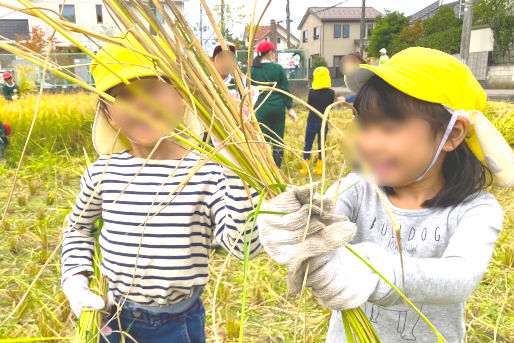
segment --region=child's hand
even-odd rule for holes
[[[358,307],[368,300],[375,291],[379,282],[379,276],[345,247],[341,248],[331,253],[309,259],[310,265],[309,274],[306,281],[306,286],[312,288],[313,295],[317,297],[320,304],[325,307],[335,310],[346,310]],[[365,258],[374,252],[370,250],[376,249],[375,244],[363,243],[349,246],[361,256]]]
[[[296,122],[297,118],[297,116],[295,110],[292,108],[291,107],[288,111],[288,114],[291,119],[295,122]]]
[[[68,299],[72,310],[79,319],[83,307],[86,307],[95,310],[102,310],[106,305],[102,297],[92,293],[89,289],[89,279],[84,275],[80,274],[76,274],[69,277],[63,282],[62,287],[64,293]]]
[[[301,187],[289,186],[287,190],[275,198],[265,202],[261,206],[261,211],[269,211],[277,214],[268,214],[262,213],[257,216],[260,240],[268,254],[278,263],[288,267],[290,291],[293,295],[301,290],[298,286],[303,280],[305,274],[306,260],[314,256],[318,256],[337,249],[353,239],[356,229],[355,224],[350,222],[347,217],[334,215],[334,201],[329,198],[323,199],[317,192],[317,183]],[[305,240],[302,244],[305,233]]]

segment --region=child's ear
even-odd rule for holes
[[[443,151],[448,152],[455,150],[464,140],[467,134],[469,124],[468,119],[462,116],[458,116],[455,123],[453,128],[447,140],[442,149]]]

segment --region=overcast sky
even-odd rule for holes
[[[317,7],[327,7],[336,5],[340,7],[344,7],[361,6],[361,0],[290,0],[290,9],[292,22],[291,25],[292,33],[299,38],[299,31],[297,28],[301,19],[309,6],[315,5]],[[402,12],[406,15],[410,15],[434,2],[436,0],[366,0],[366,6],[374,8],[383,13],[387,10],[392,11],[398,11]],[[261,24],[268,25],[271,19],[279,21],[284,20],[281,24],[285,27],[286,12],[285,11],[286,0],[273,0],[264,17]],[[185,0],[185,7],[184,11],[188,20],[192,26],[199,26],[200,0]],[[254,2],[253,0],[225,0],[225,3],[235,6],[246,4],[246,8],[244,12],[251,14]],[[266,0],[258,0],[257,13],[261,13],[263,8],[267,2]],[[206,0],[211,8],[220,4],[220,0]],[[241,36],[245,27],[236,27],[233,31]],[[204,25],[209,25],[207,17],[204,16]],[[209,37],[213,34],[210,32],[205,36]]]

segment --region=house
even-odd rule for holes
[[[303,17],[298,27],[301,32],[301,48],[308,49],[311,59],[318,55],[324,57],[329,67],[339,67],[342,57],[353,52],[358,52],[360,49],[360,31],[361,7],[309,7]],[[374,26],[374,19],[378,16],[384,16],[373,7],[366,7],[365,12],[366,28],[364,45],[367,45],[370,33]]]
[[[67,0],[64,2],[61,0],[31,0],[36,8],[41,8],[48,9],[47,14],[55,18],[60,12],[63,18],[87,30],[107,35],[115,35],[119,33],[119,27],[123,26],[115,23],[107,8],[101,0]],[[16,13],[12,13],[3,9],[0,14],[6,14],[4,20],[14,18],[18,20],[23,19],[29,22],[28,32],[30,32],[30,28],[34,26],[38,26],[44,29],[50,34],[52,30],[45,22],[37,18],[24,14]],[[101,44],[101,42],[92,42],[86,37],[80,34],[74,34],[74,38],[89,49],[95,51],[99,49],[97,43]],[[58,42],[57,47],[67,47],[71,45],[62,35],[56,33],[56,38]],[[172,0],[181,12],[183,10],[184,0]],[[171,11],[166,3],[166,0],[160,0],[167,13],[172,17]],[[6,0],[10,3],[19,7],[25,7],[14,0]],[[152,3],[146,0],[151,7]],[[157,15],[158,19],[161,16]]]
[[[274,44],[277,50],[283,50],[287,49],[287,30],[281,25],[272,20],[270,25],[264,26],[259,26],[258,30],[255,31],[253,46],[256,47],[261,41],[272,40],[271,36],[272,32],[271,31],[273,26],[277,27],[276,28],[276,41]],[[290,44],[291,48],[298,47],[300,44],[300,40],[290,32]],[[246,27],[245,29],[244,36],[245,45],[248,46],[249,44],[249,33]]]
[[[459,1],[438,0],[413,14],[409,17],[409,21],[411,25],[415,20],[421,20],[423,21],[429,18],[434,16],[435,14],[440,8],[445,6],[453,8],[457,17],[460,18],[463,16],[463,11],[465,2],[461,0]],[[459,10],[459,3],[462,6]]]

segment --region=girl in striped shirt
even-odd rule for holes
[[[118,78],[101,65],[93,65],[91,70],[98,90],[107,92],[117,100],[112,104],[100,103],[93,129],[93,142],[101,157],[87,168],[81,180],[81,190],[72,211],[66,218],[62,251],[62,286],[73,310],[78,317],[84,307],[100,310],[105,307],[104,299],[88,290],[88,277],[93,271],[93,258],[97,233],[94,223],[101,216],[104,222],[98,241],[102,256],[101,269],[109,284],[109,302],[114,302],[101,334],[103,342],[119,342],[123,331],[138,342],[205,342],[205,313],[200,297],[208,279],[208,264],[210,244],[214,237],[229,251],[233,246],[233,254],[242,260],[244,254],[245,238],[249,243],[250,259],[261,251],[257,230],[244,223],[259,195],[253,190],[250,196],[238,175],[181,146],[175,138],[167,136],[180,121],[197,133],[199,124],[193,119],[179,113],[187,113],[179,93],[155,73],[153,63],[144,57],[116,44],[106,44],[96,56],[132,83],[128,86],[120,83]],[[174,115],[165,117],[135,94],[135,87],[159,107]],[[142,51],[141,46],[130,36],[119,40]]]

